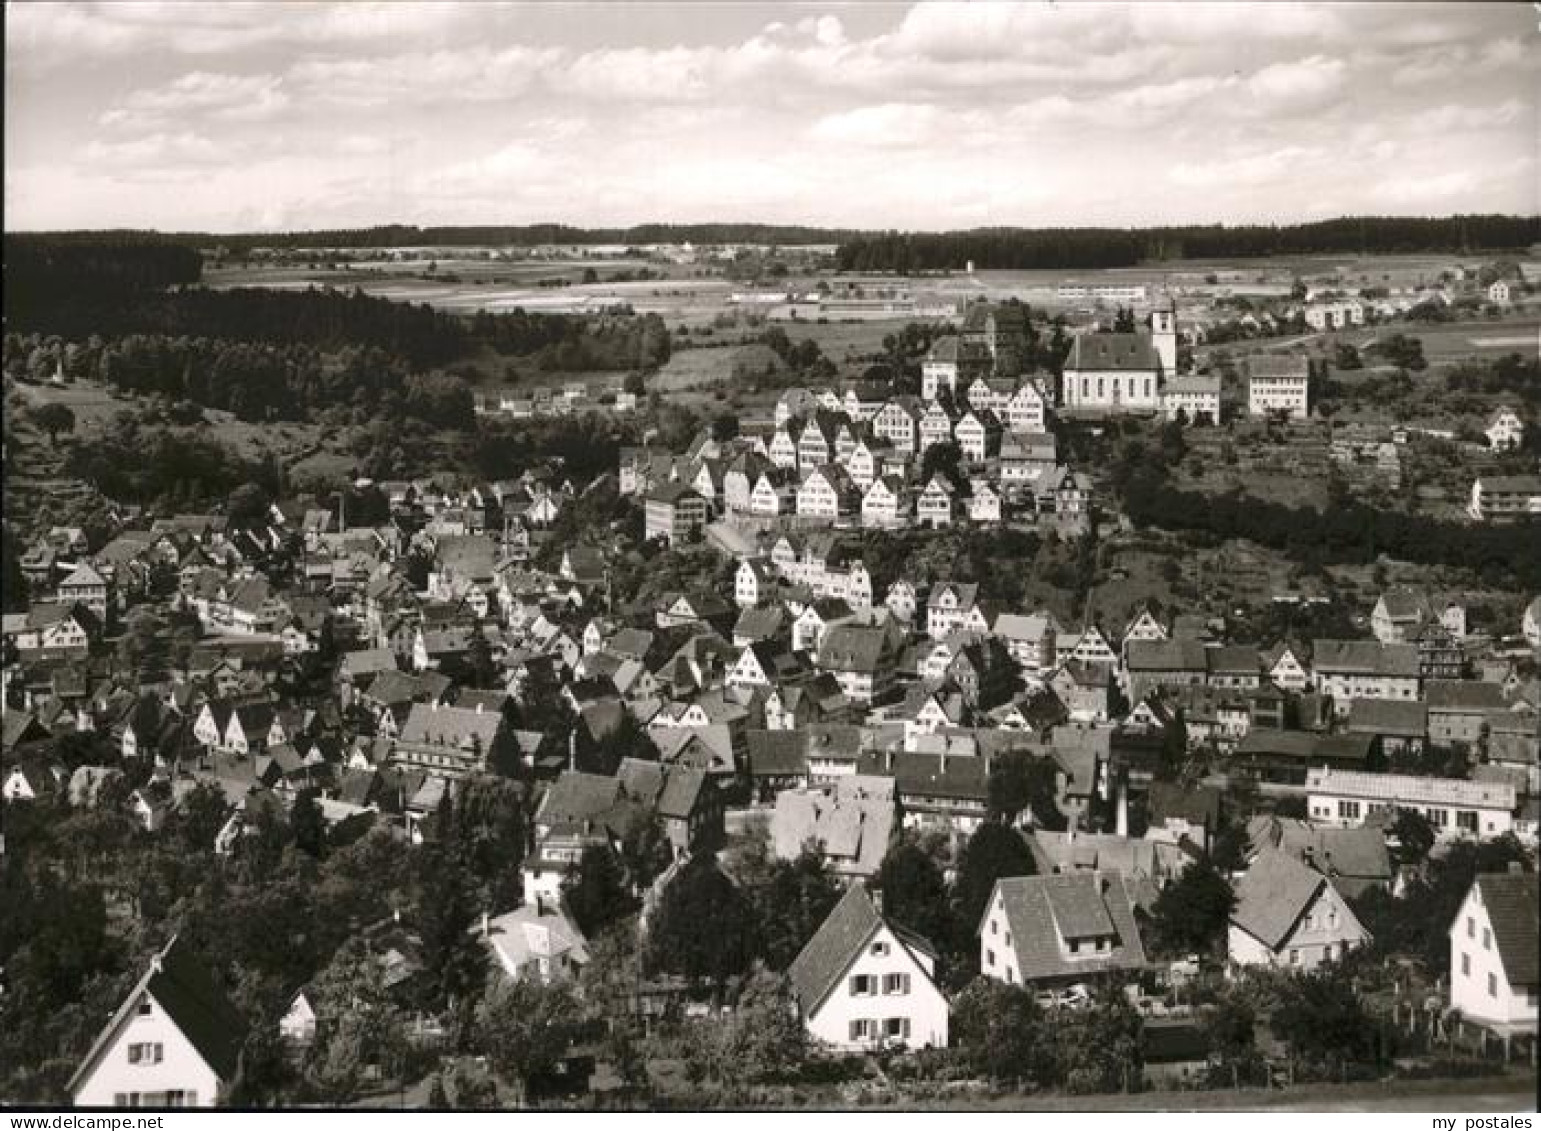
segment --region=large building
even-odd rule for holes
[[[1541,516],[1541,475],[1518,475],[1514,476],[1491,476],[1474,480],[1468,510],[1472,517],[1480,521],[1499,521],[1531,516]]]
[[[1250,358],[1247,363],[1248,377],[1248,413],[1253,416],[1265,416],[1282,414],[1292,419],[1305,419],[1309,412],[1309,360],[1303,357],[1289,357],[1263,355]]]
[[[1387,816],[1399,809],[1412,809],[1426,818],[1440,839],[1497,837],[1513,830],[1517,799],[1514,785],[1504,783],[1363,772],[1318,768],[1307,771],[1306,785],[1308,818],[1317,823],[1350,827],[1360,825],[1372,816]]]
[[[1175,312],[1168,309],[1153,312],[1150,333],[1095,333],[1076,336],[1063,369],[1062,403],[1067,409],[1105,413],[1154,413],[1160,410],[1163,380],[1176,374],[1176,339]]]
[[[661,538],[671,546],[705,525],[707,518],[707,501],[695,490],[681,483],[673,482],[659,485],[647,494],[645,505],[645,541]]]

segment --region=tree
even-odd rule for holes
[[[945,441],[933,444],[927,448],[923,457],[919,482],[923,484],[929,483],[934,475],[940,474],[956,488],[961,489],[965,481],[961,472],[962,454],[961,448],[955,441]]]
[[[1046,1083],[1052,1070],[1049,1050],[1052,1041],[1034,996],[1023,987],[980,976],[973,979],[952,1005],[951,1038],[967,1070],[996,1082],[1018,1085]]]
[[[1411,866],[1426,859],[1436,840],[1436,834],[1427,817],[1413,809],[1398,807],[1393,820],[1386,829],[1388,841],[1395,845],[1396,862],[1400,866]]]
[[[1136,322],[1134,312],[1131,308],[1118,307],[1116,311],[1113,326],[1113,333],[1136,333]]]
[[[623,835],[620,848],[621,861],[632,886],[637,890],[646,890],[666,870],[674,858],[674,849],[662,822],[656,810],[649,810],[644,817],[631,823]]]
[[[1228,880],[1208,859],[1191,862],[1180,876],[1161,891],[1152,908],[1151,939],[1153,949],[1160,955],[1174,957],[1210,951],[1223,944],[1229,917],[1236,901]]]
[[[1036,870],[1031,853],[1023,837],[1014,829],[997,821],[985,820],[973,833],[963,851],[960,861],[955,897],[960,918],[971,930],[980,920],[998,879],[1014,876],[1031,876]]]
[[[230,495],[227,507],[227,516],[230,527],[237,530],[262,527],[268,525],[270,500],[268,493],[259,484],[245,483],[235,489]]]
[[[562,884],[562,896],[568,911],[585,936],[593,937],[633,910],[635,905],[627,886],[621,863],[611,849],[604,845],[592,845],[587,847]]]
[[[1296,1054],[1306,1060],[1321,1064],[1337,1061],[1362,1062],[1372,1059],[1375,1047],[1375,1028],[1364,1007],[1351,978],[1340,965],[1326,965],[1309,972],[1292,976],[1285,982],[1280,1002],[1271,1017],[1271,1028],[1277,1037],[1288,1042]]]
[[[934,860],[910,837],[899,838],[888,850],[875,877],[875,886],[882,892],[884,916],[917,932],[937,946],[945,946],[955,933],[944,876]]]
[[[1065,1087],[1073,1093],[1106,1092],[1126,1089],[1141,1079],[1143,1023],[1139,1013],[1117,987],[1109,986],[1089,1008],[1057,1017],[1055,1049],[1059,1077]]]
[[[717,415],[711,420],[710,433],[713,440],[724,442],[735,438],[739,432],[739,419],[737,414],[733,412],[725,412]]]
[[[360,938],[353,938],[344,943],[313,981],[313,1001],[317,1016],[317,1038],[309,1059],[310,1077],[330,1101],[341,1103],[356,1097],[365,1069],[373,1064],[388,1072],[398,1068],[405,1053],[405,1018],[393,1001],[385,984],[385,966]]]
[[[311,856],[319,858],[324,852],[326,827],[323,815],[317,801],[319,790],[313,788],[300,791],[290,812],[290,824],[296,846]]]
[[[479,624],[467,644],[466,667],[474,687],[481,688],[489,688],[495,686],[497,668],[493,658],[491,646]]]
[[[991,814],[1012,823],[1024,809],[1031,812],[1035,826],[1055,831],[1064,829],[1066,821],[1055,800],[1055,767],[1051,760],[1035,756],[1024,750],[1007,750],[992,760],[987,781],[987,803]]]
[[[476,1038],[494,1069],[507,1080],[517,1082],[527,1097],[532,1083],[556,1068],[579,1033],[580,1007],[569,984],[560,980],[549,983],[523,977],[501,985],[478,1007],[476,1017]]]
[[[763,963],[756,963],[740,995],[730,1023],[726,1027],[726,1061],[752,1083],[776,1082],[791,1076],[801,1066],[807,1055],[807,1037],[788,978],[769,969]]]
[[[426,846],[419,861],[416,891],[418,929],[422,941],[424,971],[431,999],[451,1005],[467,1001],[481,990],[486,974],[487,953],[472,932],[478,911],[473,882],[459,861],[438,846]]]
[[[51,445],[56,443],[57,435],[62,432],[72,432],[76,425],[76,417],[72,410],[66,405],[56,402],[49,402],[32,409],[29,415],[34,426],[47,433]]]
[[[173,812],[169,823],[170,829],[190,852],[205,853],[213,851],[216,837],[228,819],[228,806],[223,790],[214,782],[202,781],[193,787],[182,799]]]
[[[714,980],[718,985],[748,969],[756,949],[754,911],[744,895],[710,857],[696,856],[680,869],[665,888],[650,921],[644,961],[649,972],[664,971],[697,980]]]
[[[839,901],[842,891],[829,871],[823,852],[816,846],[805,846],[793,861],[779,860],[772,864],[769,881],[756,895],[760,950],[771,969],[784,970],[791,964]]]

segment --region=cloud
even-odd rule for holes
[[[881,147],[914,147],[933,139],[941,116],[935,106],[898,103],[888,103],[857,108],[821,118],[809,128],[809,136],[818,141],[850,145]]]
[[[1347,64],[1341,59],[1315,55],[1295,61],[1275,63],[1261,69],[1247,80],[1247,90],[1257,99],[1274,104],[1289,104],[1297,107],[1317,104],[1339,92],[1347,82]]]
[[[99,120],[103,126],[145,128],[184,116],[206,116],[231,121],[258,121],[274,117],[289,105],[289,97],[282,87],[282,78],[272,75],[252,75],[246,76],[194,71],[162,86],[134,91],[118,105],[104,112]]]
[[[125,141],[91,142],[82,153],[87,162],[107,173],[123,169],[167,169],[174,166],[203,166],[219,164],[233,156],[229,147],[216,142],[205,136],[189,132],[173,133],[161,132]]]
[[[1247,186],[1274,182],[1285,183],[1300,176],[1300,167],[1323,156],[1326,152],[1320,148],[1294,145],[1271,150],[1254,152],[1221,159],[1177,163],[1168,170],[1168,179],[1180,185],[1192,188],[1210,188],[1240,185]]]

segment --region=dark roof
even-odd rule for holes
[[[886,924],[904,947],[932,955],[936,953],[929,942],[912,932],[885,922],[861,882],[855,881],[787,970],[794,994],[805,1017],[812,1015],[834,987],[871,937]]]
[[[1206,647],[1198,640],[1138,640],[1130,641],[1127,647],[1126,662],[1129,671],[1186,671],[1205,672],[1207,668]]]
[[[1236,904],[1231,916],[1231,922],[1275,951],[1289,936],[1292,929],[1314,900],[1327,879],[1284,851],[1264,850],[1235,887]]]
[[[804,774],[807,770],[806,737],[803,732],[795,730],[752,730],[747,732],[748,770],[751,777],[778,777]]]
[[[1064,364],[1064,370],[1149,371],[1158,370],[1160,363],[1150,336],[1136,333],[1095,333],[1078,335],[1073,341],[1070,355]]]
[[[1002,899],[1022,982],[1042,979],[1093,975],[1110,971],[1142,969],[1147,963],[1134,915],[1128,879],[1120,874],[1085,871],[1057,875],[1002,878],[995,887]],[[1110,935],[1114,937],[1112,949],[1099,956],[1070,958],[1060,941]],[[979,926],[991,915],[995,903],[993,894]]]
[[[1502,686],[1498,684],[1482,681],[1442,680],[1429,680],[1425,686],[1425,696],[1429,711],[1443,710],[1447,711],[1464,712],[1507,709]]]
[[[1532,988],[1541,983],[1538,972],[1538,936],[1541,932],[1538,911],[1537,876],[1525,873],[1480,874],[1477,880],[1482,900],[1487,910],[1507,980],[1514,988]]]
[[[1350,732],[1401,737],[1426,737],[1428,730],[1427,708],[1424,702],[1375,699],[1355,699],[1351,701],[1348,727]]]
[[[175,935],[151,961],[150,968],[126,998],[69,1081],[67,1089],[73,1094],[82,1080],[95,1066],[125,1022],[132,1017],[142,996],[149,994],[223,1083],[235,1077],[248,1025],[215,981],[207,966]]]
[[[1215,827],[1219,819],[1221,800],[1221,792],[1213,787],[1201,786],[1186,789],[1175,783],[1155,781],[1151,784],[1148,797],[1148,812],[1152,823],[1175,817],[1209,828]]]

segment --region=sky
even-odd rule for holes
[[[1541,213],[1541,14],[1533,4],[1061,3],[307,3],[7,3],[5,57],[5,224],[8,230],[127,227],[234,232],[412,224],[631,223],[737,221],[927,230],[976,227],[1302,221],[1346,214],[1431,215],[1459,212]]]

